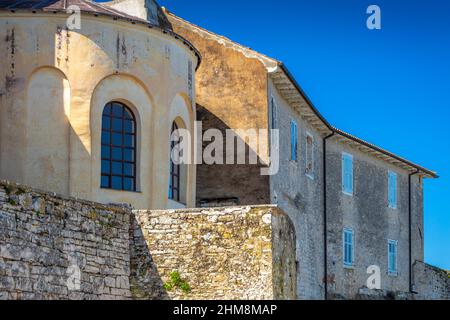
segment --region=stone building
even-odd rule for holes
[[[269,203],[278,205],[292,220],[296,230],[297,298],[309,299],[355,297],[363,291],[368,277],[367,268],[373,265],[381,267],[381,290],[414,293],[413,262],[424,260],[423,237],[423,178],[437,178],[435,173],[400,157],[335,128],[318,112],[284,64],[182,19],[166,11],[175,31],[190,40],[201,52],[204,61],[197,72],[196,92],[198,119],[202,121],[204,131],[209,128],[232,129],[279,129],[279,172],[272,176],[262,176],[259,169],[270,164],[268,149],[253,150],[260,160],[258,165],[212,165],[200,165],[197,169],[197,206],[264,204]],[[350,167],[345,178],[343,167],[349,163]],[[351,238],[347,246],[343,243],[346,236]],[[350,190],[345,190],[345,184],[350,184]],[[343,258],[346,251],[350,257]]]
[[[437,178],[433,172],[333,127],[319,112],[284,65],[280,62],[188,22],[159,7],[154,0],[117,0],[100,4],[85,0],[50,0],[32,1],[8,0],[0,3],[0,50],[3,57],[0,62],[0,178],[63,195],[103,203],[129,203],[136,209],[137,223],[130,223],[135,245],[124,259],[131,259],[130,284],[110,287],[108,295],[159,298],[164,297],[162,280],[152,275],[156,269],[162,277],[167,277],[171,263],[199,281],[237,285],[231,291],[200,283],[194,297],[207,298],[225,297],[322,299],[362,297],[367,294],[367,267],[378,266],[381,272],[381,292],[397,292],[409,297],[415,292],[425,297],[430,277],[437,283],[443,277],[425,275],[423,244],[423,178]],[[249,140],[240,130],[279,129],[279,140],[268,134],[270,149],[248,144],[246,154],[256,154],[259,164],[196,164],[176,165],[171,158],[171,135],[178,128],[187,130],[191,144],[195,144],[195,120],[202,121],[203,129],[233,130],[244,143]],[[252,268],[242,268],[244,274],[255,276],[251,282],[242,280],[239,274],[216,263],[210,278],[199,275],[186,257],[195,259],[195,266],[207,266],[209,251],[237,260],[243,242]],[[23,196],[9,195],[5,187],[4,205],[10,219],[18,208],[9,208],[8,201],[29,209],[30,205]],[[81,9],[81,28],[72,30],[66,26],[71,4]],[[274,175],[262,175],[261,170],[272,164],[279,150],[279,172]],[[241,209],[256,205],[269,205],[268,209]],[[272,216],[272,228],[270,221],[260,225],[267,212]],[[76,203],[70,202],[70,211],[76,216]],[[242,206],[236,209],[213,209],[221,206]],[[176,228],[183,234],[180,239],[172,234]],[[248,233],[236,231],[248,224]],[[172,241],[182,241],[176,246],[166,246]],[[171,211],[190,207],[198,210]],[[274,204],[281,213],[272,213]],[[91,219],[90,215],[83,215],[83,221]],[[118,236],[120,244],[128,238]],[[195,159],[195,149],[189,153]],[[105,212],[115,211],[102,207]]]

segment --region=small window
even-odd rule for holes
[[[312,135],[308,133],[307,132],[306,139],[306,174],[309,178],[314,179],[314,139]]]
[[[275,100],[273,96],[272,96],[270,100],[271,114],[271,129],[276,129],[276,114],[277,108]]]
[[[136,191],[136,123],[135,118],[131,110],[123,104],[118,102],[113,102],[106,105],[103,111],[102,118],[101,147],[101,188],[125,191]]]
[[[353,156],[347,153],[343,153],[342,160],[342,182],[343,192],[348,195],[353,195]]]
[[[180,147],[177,140],[180,140],[179,132],[177,124],[173,122],[171,133],[172,139],[170,149],[170,168],[169,191],[169,199],[175,201],[180,202],[181,199],[180,194],[181,167],[179,163],[179,159],[173,159],[172,154],[176,157],[180,156],[179,155],[179,150],[175,149]]]
[[[295,120],[291,120],[291,160],[293,161],[297,161],[298,143],[298,130],[297,123]]]
[[[395,172],[389,171],[388,176],[388,203],[389,207],[393,209],[397,209],[397,193],[398,195],[397,186],[397,175]]]
[[[354,235],[353,230],[349,228],[345,228],[343,234],[343,258],[344,266],[348,267],[352,267],[354,264]]]
[[[397,259],[398,245],[398,241],[392,240],[388,240],[388,271],[390,275],[397,275],[398,271],[397,266]]]

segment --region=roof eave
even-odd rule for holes
[[[414,163],[396,155],[388,151],[378,147],[370,143],[356,137],[341,130],[337,128],[333,127],[334,132],[337,134],[354,141],[378,152],[394,159],[410,167],[411,167],[412,171],[417,170],[416,174],[421,174],[428,178],[436,178],[434,179],[440,178],[436,172],[432,171]]]

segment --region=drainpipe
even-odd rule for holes
[[[413,279],[412,258],[412,193],[411,189],[412,185],[412,177],[420,172],[420,170],[417,170],[413,173],[409,174],[408,179],[408,199],[409,203],[408,206],[409,228],[409,289],[410,293],[417,293],[414,291],[413,284]]]
[[[323,138],[323,202],[324,200],[323,207],[323,224],[324,258],[324,300],[328,300],[328,257],[327,234],[327,188],[326,153],[327,152],[326,143],[327,140],[335,135],[335,132],[333,132],[327,136]]]

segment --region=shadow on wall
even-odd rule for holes
[[[216,207],[241,205],[258,205],[270,203],[270,199],[269,176],[261,176],[261,169],[267,166],[262,165],[263,161],[258,155],[256,150],[252,149],[247,142],[238,137],[235,140],[235,146],[241,143],[245,144],[245,153],[246,164],[237,164],[238,153],[235,151],[234,164],[230,165],[224,164],[202,164],[197,166],[197,197],[196,202],[198,207]],[[205,139],[205,132],[209,129],[216,129],[222,132],[224,142],[223,147],[223,158],[226,162],[226,131],[230,129],[234,131],[239,128],[231,128],[219,118],[208,110],[207,108],[197,104],[197,121],[202,121],[202,135]],[[259,164],[248,164],[251,157],[256,157]],[[203,141],[202,151],[211,144],[211,141]]]
[[[141,227],[133,214],[132,213],[130,224],[130,289],[133,299],[138,300],[171,300],[165,288],[156,264],[153,259],[145,238]]]

